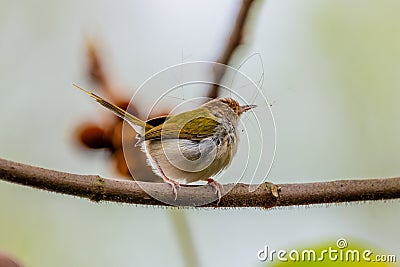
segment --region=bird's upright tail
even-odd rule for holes
[[[79,89],[93,98],[100,104],[106,108],[110,110],[119,117],[123,119],[129,123],[136,131],[136,132],[140,133],[149,126],[144,121],[129,113],[117,106],[107,101],[95,94],[86,90],[79,86],[75,84],[71,84],[75,87]]]

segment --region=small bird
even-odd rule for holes
[[[237,151],[239,139],[238,126],[241,114],[256,107],[256,105],[246,105],[240,106],[238,102],[231,98],[216,98],[195,109],[174,115],[158,117],[145,121],[141,120],[113,104],[75,84],[72,85],[81,90],[93,98],[99,103],[129,123],[138,133],[136,146],[140,146],[147,156],[147,160],[154,173],[162,178],[164,182],[171,185],[176,199],[177,195],[176,187],[183,183],[191,183],[197,181],[205,181],[214,187],[219,200],[221,199],[221,190],[223,186],[211,178],[229,165]]]

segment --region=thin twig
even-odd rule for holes
[[[254,0],[243,0],[238,14],[234,25],[231,33],[226,43],[226,46],[217,62],[227,65],[232,57],[235,50],[241,44],[245,25],[248,18],[250,8],[254,2]],[[208,94],[208,97],[213,98],[218,97],[218,84],[221,80],[224,74],[224,68],[215,69],[215,82]]]
[[[254,191],[250,192],[248,184],[225,184],[224,189],[229,192],[217,203],[217,201],[204,205],[204,207],[258,207],[267,208],[283,206],[303,205],[360,201],[392,199],[400,198],[400,177],[395,178],[368,179],[358,180],[344,180],[325,182],[275,185],[270,183],[263,183]],[[0,179],[6,181],[36,188],[90,199],[94,201],[108,201],[148,205],[159,205],[166,206],[170,205],[149,196],[142,188],[146,188],[147,193],[156,194],[169,202],[173,204],[174,198],[170,185],[162,183],[151,183],[109,179],[94,175],[81,175],[62,172],[32,166],[3,159],[0,159]],[[192,206],[192,203],[200,203],[206,199],[212,199],[215,195],[214,189],[210,186],[181,186],[178,195],[178,203],[183,206]]]
[[[193,232],[190,228],[190,224],[188,218],[186,210],[170,209],[168,214],[172,222],[171,225],[174,230],[175,234],[174,235],[178,242],[184,264],[184,266],[193,267],[200,266],[198,256],[196,252],[195,246],[193,238]]]

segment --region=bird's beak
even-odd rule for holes
[[[240,114],[241,114],[258,106],[256,105],[243,105],[245,106],[240,106],[239,113]]]

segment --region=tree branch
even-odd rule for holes
[[[247,20],[249,16],[249,11],[251,7],[255,0],[243,0],[234,25],[221,56],[216,62],[221,63],[227,65],[232,57],[236,49],[242,41],[244,29]],[[225,72],[225,68],[215,69],[215,82],[208,94],[208,97],[213,98],[218,97],[218,90],[219,86],[218,85],[222,78]]]
[[[390,178],[355,180],[344,180],[325,182],[294,184],[285,184],[275,185],[267,182],[262,184],[253,192],[249,192],[249,185],[243,184],[224,184],[224,190],[229,191],[219,202],[215,201],[202,207],[256,207],[267,208],[285,206],[318,204],[391,199],[400,198],[400,178]],[[32,166],[3,159],[0,159],[0,179],[6,181],[45,190],[60,193],[86,198],[95,201],[108,201],[147,205],[155,205],[168,206],[168,205],[149,196],[142,188],[143,185],[148,192],[154,192],[161,195],[171,203],[175,200],[170,185],[162,183],[151,183],[109,179],[94,175],[81,175],[62,172]],[[198,203],[205,199],[212,199],[215,195],[214,189],[210,186],[195,186],[183,185],[178,192],[179,205],[191,207],[191,203]]]

